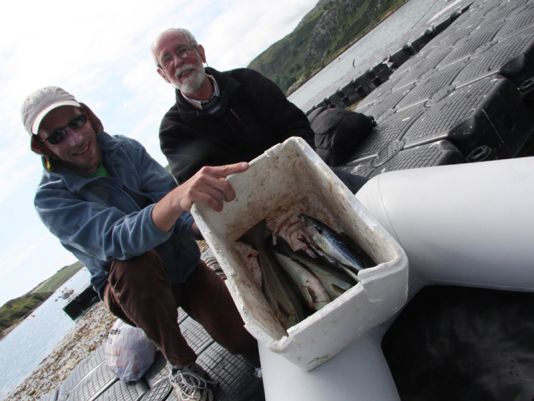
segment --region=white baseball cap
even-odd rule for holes
[[[60,87],[52,86],[48,86],[38,90],[29,95],[24,101],[21,110],[21,115],[24,127],[30,135],[36,135],[42,121],[49,112],[54,109],[63,106],[70,106],[81,107],[80,103],[76,101],[75,97]]]

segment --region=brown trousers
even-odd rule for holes
[[[231,352],[241,354],[251,361],[258,361],[257,341],[245,330],[241,317],[222,279],[201,261],[185,283],[174,285],[169,282],[164,264],[156,252],[151,251],[137,257],[124,261],[113,261],[104,293],[104,301],[110,311],[116,316],[128,323],[143,329],[149,339],[153,341],[171,365],[181,367],[194,362],[197,356],[187,343],[181,332],[177,321],[179,305],[185,310],[187,314],[202,325],[214,340]]]

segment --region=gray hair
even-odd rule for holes
[[[197,46],[198,44],[195,38],[192,33],[188,30],[184,28],[170,28],[161,32],[154,40],[151,45],[151,49],[152,55],[156,65],[159,66],[159,61],[156,56],[155,52],[157,44],[162,37],[170,34],[173,36],[182,36],[186,40],[187,44],[193,46]]]

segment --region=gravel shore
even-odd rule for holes
[[[105,307],[101,301],[87,311],[77,320],[76,325],[31,374],[28,378],[6,397],[4,401],[33,401],[38,400],[44,395],[48,394],[51,390],[59,388],[60,384],[64,381],[73,369],[93,351],[106,341],[110,328],[116,319]]]

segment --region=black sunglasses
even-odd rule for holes
[[[84,114],[80,114],[75,117],[69,121],[67,125],[61,128],[57,129],[45,139],[40,139],[41,143],[47,142],[53,145],[57,145],[63,140],[67,133],[66,128],[68,127],[73,130],[79,129],[86,124],[87,120],[87,116]]]

